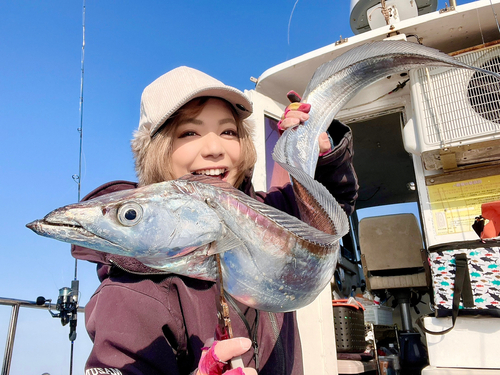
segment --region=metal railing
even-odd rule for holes
[[[39,309],[46,309],[48,312],[52,306],[51,301],[47,301],[42,304],[38,304],[34,301],[21,300],[9,298],[4,298],[0,297],[0,305],[12,306],[11,316],[8,331],[4,357],[1,375],[8,375],[10,371],[14,342],[17,325],[18,318],[20,307],[25,307]],[[84,312],[84,307],[78,307],[76,312]]]

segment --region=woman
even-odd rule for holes
[[[303,373],[300,342],[294,313],[276,314],[255,310],[230,299],[230,315],[235,339],[213,344],[204,350],[204,344],[213,337],[218,322],[216,300],[218,293],[215,283],[161,272],[147,267],[134,259],[103,253],[75,246],[72,251],[74,257],[98,263],[98,274],[102,283],[86,307],[86,326],[94,345],[86,366],[88,372],[101,369],[129,374],[232,374],[222,362],[242,354],[245,374],[255,374],[254,368],[261,374],[283,374],[298,375]],[[251,184],[251,172],[256,159],[255,149],[251,139],[252,127],[248,120],[252,110],[252,104],[244,94],[199,71],[181,66],[165,74],[146,87],[141,98],[141,114],[139,126],[131,142],[140,186],[182,177],[186,174],[205,174],[224,180],[258,200],[298,217],[298,211],[291,186],[276,187],[267,193],[255,193]],[[352,166],[352,138],[349,128],[335,121],[329,129],[332,142],[325,134],[320,143],[322,155],[318,162],[317,179],[329,189],[348,213],[352,212],[354,201],[357,195],[357,182]],[[102,186],[88,195],[86,199],[120,190],[134,188],[138,185],[120,180]],[[308,114],[298,110],[290,110],[279,124],[283,130],[307,120]],[[211,361],[214,367],[206,370],[207,361]]]

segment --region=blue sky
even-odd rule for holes
[[[131,1],[87,0],[86,6],[85,84],[84,91],[84,154],[82,176],[82,196],[106,181],[120,179],[135,180],[129,140],[138,123],[140,95],[144,87],[166,71],[181,65],[197,68],[241,90],[254,88],[250,76],[257,77],[267,69],[284,61],[352,35],[349,25],[349,1],[332,0],[298,1],[288,32],[290,16],[296,0],[277,1],[261,0],[250,2],[228,1]],[[56,300],[59,288],[70,285],[74,272],[74,261],[69,252],[69,245],[37,236],[25,227],[26,223],[42,217],[53,209],[77,201],[77,185],[71,177],[78,172],[80,114],[79,109],[82,32],[82,1],[54,0],[43,1],[18,0],[0,2],[0,121],[2,132],[2,148],[0,154],[0,191],[2,211],[0,218],[1,249],[0,254],[0,297],[34,300],[40,295]],[[67,374],[69,366],[68,327],[62,327],[58,319],[52,319],[46,311],[21,309],[10,374]],[[98,285],[94,265],[78,261],[81,296],[80,303],[84,306]],[[84,329],[84,320],[81,314],[75,349],[74,373],[80,373],[91,345]],[[0,342],[6,338],[11,307],[0,306]],[[439,8],[444,8],[444,1],[439,0]]]

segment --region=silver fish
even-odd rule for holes
[[[330,280],[335,266],[339,240],[344,233],[333,235],[326,234],[283,212],[253,199],[226,183],[207,176],[186,176],[180,179],[110,194],[91,200],[58,208],[44,218],[26,225],[38,234],[52,238],[105,252],[134,257],[146,265],[164,271],[212,281],[216,279],[217,270],[213,254],[220,254],[224,287],[229,294],[246,305],[265,311],[279,312],[295,310],[312,302]]]
[[[348,221],[345,214],[326,188],[313,179],[318,153],[317,139],[328,127],[340,108],[363,87],[386,75],[427,64],[468,67],[437,51],[406,42],[379,42],[354,49],[335,60],[320,67],[306,90],[305,97],[312,106],[309,121],[303,126],[285,131],[274,150],[273,156],[291,175],[300,210],[306,223],[273,208],[255,201],[231,186],[209,177],[191,176],[176,180],[111,194],[89,201],[63,207],[28,225],[38,234],[106,252],[135,257],[148,266],[170,272],[214,281],[217,273],[213,254],[220,254],[224,287],[233,297],[249,306],[266,311],[281,312],[293,310],[311,303],[330,281],[336,264],[340,238],[348,232]]]
[[[392,41],[388,40],[365,44],[354,48],[334,59],[322,65],[316,70],[303,95],[303,101],[311,104],[310,118],[304,125],[284,132],[275,146],[273,153],[273,158],[293,175],[293,169],[286,167],[291,166],[302,170],[309,176],[313,177],[318,159],[310,156],[319,154],[318,138],[321,133],[325,132],[342,107],[362,89],[372,83],[393,74],[425,66],[440,66],[470,69],[493,76],[500,80],[499,74],[463,63],[444,53],[432,48],[406,41]]]
[[[433,48],[405,41],[382,41],[365,44],[354,48],[317,68],[303,95],[303,102],[311,104],[310,119],[303,125],[285,131],[278,141],[273,151],[273,159],[290,174],[302,219],[309,224],[328,233],[345,229],[347,219],[339,211],[334,198],[313,179],[318,159],[312,155],[319,155],[318,137],[326,131],[342,107],[363,88],[389,75],[424,66],[442,66],[458,68],[471,69],[500,78],[499,74],[465,64]],[[311,217],[310,212],[318,213]]]

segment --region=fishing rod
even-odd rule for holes
[[[59,290],[59,294],[55,308],[58,312],[56,313],[51,310],[51,300],[43,297],[38,297],[36,301],[36,305],[46,305],[48,302],[48,309],[53,318],[61,318],[61,323],[63,326],[69,323],[70,357],[69,375],[72,375],[74,355],[74,342],[77,336],[76,328],[77,326],[77,318],[79,307],[78,301],[79,293],[79,281],[77,277],[78,269],[78,260],[75,258],[74,271],[74,278],[71,283],[71,287],[64,287]],[[77,184],[77,193],[78,203],[81,199],[81,182],[83,151],[83,133],[84,75],[85,45],[85,24],[86,0],[83,0],[82,17],[82,36],[81,59],[80,99],[79,102],[80,124],[77,130],[79,134],[79,153],[78,174],[74,174],[72,177]]]
[[[83,147],[83,129],[84,81],[85,40],[85,26],[86,4],[86,0],[83,0],[82,15],[82,36],[81,59],[80,99],[79,111],[80,115],[80,125],[78,129],[79,137],[79,156],[77,186],[77,193],[78,203],[81,199],[81,181],[82,169]],[[72,294],[75,299],[74,305],[69,305],[71,311],[69,319],[70,331],[69,335],[70,345],[70,367],[69,375],[72,375],[74,355],[74,343],[77,334],[76,331],[78,310],[78,302],[79,282],[77,277],[78,267],[78,261],[75,257],[74,278],[71,284],[70,296]],[[62,320],[63,325],[65,324]]]

